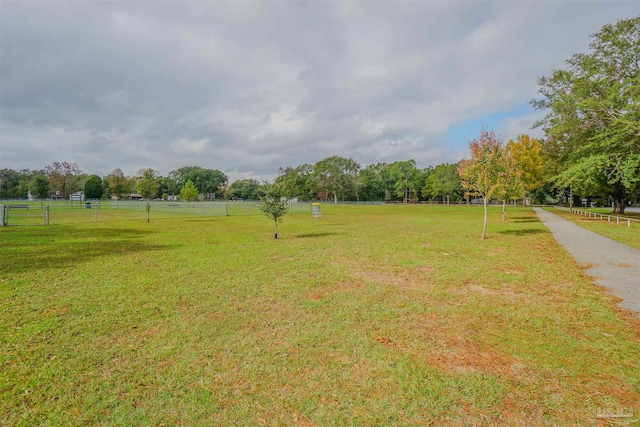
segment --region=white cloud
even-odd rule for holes
[[[164,174],[187,164],[219,169],[235,177],[273,178],[279,167],[311,163],[332,155],[351,157],[362,164],[415,158],[420,167],[458,160],[466,154],[444,137],[458,123],[517,108],[537,94],[537,78],[559,68],[573,54],[588,49],[589,36],[605,24],[640,13],[637,2],[411,2],[188,2],[180,3],[0,2],[0,167],[37,169],[58,160],[76,161],[85,172],[105,175],[117,167],[132,175],[143,167],[152,167]],[[528,129],[539,113],[524,117],[505,118],[501,131],[510,135],[539,132]]]
[[[534,123],[544,117],[544,113],[539,112],[522,117],[516,117],[505,120],[501,128],[497,132],[505,137],[506,140],[513,139],[522,134],[526,134],[534,138],[540,138],[544,137],[544,133],[541,128],[533,128]]]

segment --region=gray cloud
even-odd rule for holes
[[[40,168],[56,160],[76,161],[85,172],[105,175],[118,166],[129,175],[144,167],[154,167],[164,174],[185,164],[222,169],[234,179],[242,177],[272,178],[280,166],[311,163],[334,154],[355,158],[360,164],[414,158],[420,166],[456,161],[466,154],[460,148],[466,141],[451,140],[446,131],[469,120],[516,108],[536,96],[537,78],[563,66],[568,56],[588,49],[589,36],[603,25],[640,13],[638,2],[137,2],[4,2],[0,3],[0,168]],[[508,118],[502,125],[505,133],[527,132],[533,116]]]

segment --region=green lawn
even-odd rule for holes
[[[597,217],[592,216],[591,218],[559,209],[547,209],[553,213],[559,215],[591,231],[634,248],[640,249],[640,222],[631,221],[631,227],[628,227],[627,221],[622,219],[616,224],[616,218],[610,218],[611,213],[611,209],[598,208],[589,211],[593,213],[597,213]],[[640,215],[631,212],[626,218],[640,219]],[[599,217],[603,214],[603,218]]]
[[[597,425],[599,413],[640,414],[640,323],[616,308],[614,300],[595,287],[528,208],[509,209],[507,224],[500,224],[500,208],[491,208],[488,239],[481,241],[482,207],[374,206],[325,206],[318,226],[310,214],[288,215],[279,229],[279,240],[273,240],[273,223],[261,216],[171,219],[88,222],[59,221],[50,227],[5,227],[0,230],[0,426],[197,426],[480,425]]]

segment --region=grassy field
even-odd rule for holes
[[[611,217],[611,222],[607,221],[607,215],[611,215],[611,209],[594,209],[589,211],[604,215],[604,220],[595,218],[591,218],[559,209],[549,209],[549,211],[561,216],[591,231],[634,248],[640,249],[640,222],[631,221],[631,227],[628,227],[626,221],[620,219],[620,224],[616,224],[616,219]],[[640,214],[634,213],[625,216],[634,219],[640,219]]]
[[[640,330],[637,320],[616,308],[614,299],[595,287],[528,208],[509,209],[509,223],[500,225],[500,208],[491,209],[488,239],[481,241],[482,208],[478,207],[374,206],[368,207],[323,206],[324,215],[317,226],[310,214],[287,216],[275,242],[271,222],[261,216],[120,221],[71,223],[66,221],[47,227],[5,227],[0,230],[0,426],[202,426],[237,425],[241,426],[534,425],[601,425],[640,416]]]

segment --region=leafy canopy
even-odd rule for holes
[[[189,202],[196,201],[198,197],[198,193],[196,188],[191,180],[187,180],[187,181],[183,187],[180,192],[180,200]]]
[[[331,156],[316,163],[314,169],[314,177],[319,189],[324,190],[327,194],[332,194],[335,202],[340,198],[345,198],[349,192],[355,192],[356,179],[360,169],[360,165],[352,159],[338,156]]]
[[[157,197],[159,189],[159,181],[155,171],[149,168],[148,169],[144,169],[139,172],[140,176],[136,184],[136,188],[138,192],[142,197],[146,199],[147,222],[151,221],[150,220],[150,213],[151,205],[150,203],[151,199]]]
[[[545,146],[549,158],[556,164],[554,182],[561,187],[570,187],[584,194],[599,192],[613,196],[616,202],[616,209],[621,212],[629,201],[640,189],[640,15],[633,18],[606,25],[592,37],[590,52],[573,55],[567,62],[567,69],[554,71],[550,76],[539,79],[541,99],[531,101],[535,108],[546,112],[546,116],[536,125],[543,127],[547,138]]]
[[[130,193],[132,184],[128,178],[124,174],[122,170],[116,167],[106,178],[108,184],[112,194],[118,199],[122,198],[123,195]]]
[[[462,192],[461,178],[457,171],[458,165],[456,164],[442,164],[437,166],[436,166],[428,177],[422,190],[423,195],[427,197],[438,197],[449,198],[452,196],[459,196]]]
[[[260,201],[258,205],[259,210],[262,211],[265,216],[274,221],[275,231],[274,238],[277,239],[278,231],[278,223],[283,222],[283,217],[287,212],[288,207],[286,199],[283,195],[283,190],[281,186],[277,184],[270,184],[266,183],[262,188],[263,195],[260,197]]]
[[[66,162],[54,162],[45,168],[46,171],[49,177],[50,183],[55,191],[59,191],[62,197],[67,198],[72,193],[76,191],[80,188],[78,181],[78,177],[82,174],[82,172],[76,163]]]
[[[36,174],[31,182],[30,189],[33,196],[38,199],[44,199],[50,197],[51,189],[50,183],[48,177],[43,174]]]
[[[102,183],[102,179],[96,175],[90,175],[85,183],[84,188],[84,194],[87,199],[98,199],[102,197],[104,191]]]
[[[462,179],[462,186],[478,194],[483,198],[484,210],[484,222],[482,236],[483,240],[486,236],[487,220],[487,204],[490,199],[503,196],[504,184],[504,153],[502,141],[497,137],[493,131],[482,130],[480,137],[470,142],[470,146],[471,158],[462,160],[459,165],[458,172]]]

